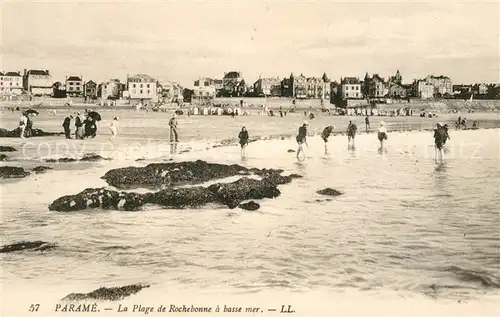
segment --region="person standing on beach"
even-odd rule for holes
[[[63,126],[66,139],[71,139],[70,132],[70,127],[71,121],[73,118],[73,116],[71,114],[64,119],[62,126]]]
[[[387,129],[384,121],[381,121],[378,130],[378,139],[380,143],[380,147],[381,151],[383,149],[384,141],[387,140]]]
[[[324,140],[325,150],[325,154],[328,154],[328,149],[327,144],[329,136],[330,136],[334,129],[334,126],[331,125],[324,128],[321,134],[321,138]]]
[[[118,132],[118,117],[114,117],[113,121],[111,123],[109,128],[111,133],[111,139],[114,139],[116,136]]]
[[[351,121],[349,121],[349,124],[347,129],[348,143],[348,147],[351,143],[351,139],[352,141],[352,145],[354,148],[354,141],[357,130],[357,126]]]
[[[368,133],[370,129],[370,123],[368,115],[366,115],[365,119],[365,123],[366,133]]]
[[[307,130],[308,122],[306,121],[305,120],[303,124],[300,128],[299,126],[298,134],[296,138],[296,140],[298,144],[297,156],[296,156],[298,160],[302,160],[300,158],[300,153],[304,153],[304,160],[305,158],[305,154],[303,149],[302,144],[306,144],[308,147],[306,138],[307,136]]]
[[[23,113],[20,119],[19,125],[20,131],[20,136],[23,140],[25,137],[25,133],[28,120],[27,115],[24,113]]]
[[[247,130],[245,126],[243,126],[238,136],[240,145],[241,147],[241,154],[243,158],[245,155],[245,149],[249,142],[249,135]]]
[[[176,115],[174,112],[174,114],[170,120],[169,122],[170,132],[170,142],[180,142],[178,141],[177,124]]]
[[[76,127],[75,134],[75,139],[82,139],[84,138],[83,123],[83,119],[80,113],[81,112],[77,112],[75,119],[75,129]]]

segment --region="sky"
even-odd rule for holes
[[[386,78],[394,74],[399,69],[406,84],[430,74],[448,75],[454,83],[500,82],[500,2],[390,2],[291,1],[278,0],[272,1],[185,0],[173,1],[47,1],[43,2],[4,0],[0,6],[1,31],[0,44],[0,71],[22,71],[26,69],[49,69],[54,80],[63,81],[67,75],[82,75],[84,80],[104,81],[110,78],[126,79],[127,74],[145,73],[158,79],[176,81],[189,88],[198,77],[221,78],[226,71],[241,71],[248,85],[261,77],[287,77],[291,74],[320,77],[324,72],[334,81],[346,76],[364,77],[365,73],[377,73]]]

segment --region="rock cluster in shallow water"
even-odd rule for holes
[[[0,178],[22,178],[26,177],[31,174],[30,173],[26,171],[21,167],[5,166],[0,166]]]
[[[66,301],[74,301],[97,300],[101,300],[116,301],[124,299],[124,298],[137,293],[144,288],[150,287],[150,285],[145,285],[133,284],[129,285],[120,287],[102,287],[89,293],[72,293],[68,295],[61,300]]]
[[[49,242],[39,241],[22,241],[24,242],[20,242],[2,246],[0,249],[0,253],[8,253],[27,250],[34,251],[43,251],[54,248],[56,244],[47,243]]]
[[[46,132],[40,129],[32,129],[31,132],[31,137],[38,137],[51,136],[64,135],[64,133],[62,132],[55,132],[57,133],[51,132]],[[2,128],[0,128],[0,137],[20,137],[21,132],[20,128],[17,128],[13,130],[9,130]]]

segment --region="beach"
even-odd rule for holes
[[[120,302],[131,306],[138,303],[157,307],[161,304],[238,305],[280,310],[282,305],[292,305],[299,315],[424,315],[455,316],[481,312],[482,316],[498,315],[500,280],[498,253],[500,223],[498,182],[500,178],[498,136],[500,132],[497,113],[466,113],[470,126],[475,119],[483,130],[459,130],[451,129],[443,164],[435,163],[432,130],[438,121],[451,125],[459,114],[443,114],[436,118],[404,117],[371,117],[371,133],[365,133],[364,117],[332,116],[321,114],[311,121],[299,113],[281,117],[257,116],[178,116],[180,141],[175,150],[168,141],[168,121],[172,114],[118,110],[99,110],[102,116],[95,139],[65,141],[64,136],[28,138],[1,138],[1,144],[17,148],[1,166],[19,166],[28,170],[35,166],[46,166],[54,169],[20,179],[2,180],[1,205],[3,244],[40,240],[56,244],[56,248],[42,252],[22,252],[2,254],[3,313],[18,312],[19,308],[12,304],[22,298],[44,303],[39,316],[53,316],[56,300],[74,292],[89,292],[97,288],[143,283],[151,286]],[[214,205],[178,210],[149,205],[139,211],[89,210],[74,212],[48,211],[48,205],[60,196],[76,194],[87,188],[111,188],[101,177],[111,169],[161,162],[178,162],[195,160],[260,168],[274,168],[303,176],[279,187],[281,194],[278,198],[259,200],[260,209],[254,212]],[[50,132],[62,131],[61,122],[72,110],[58,111],[56,117],[48,109],[35,118],[34,127]],[[297,162],[295,136],[304,119],[308,120],[310,135],[304,163]],[[91,153],[112,159],[92,162],[48,163],[47,158],[78,157]],[[251,141],[242,160],[235,138],[243,124],[249,130]],[[389,136],[386,150],[381,152],[375,131],[381,119],[387,123]],[[350,119],[358,125],[355,150],[349,150],[344,133]],[[330,137],[328,156],[318,133],[332,123],[339,134]],[[1,128],[15,129],[20,113],[2,112]],[[120,132],[115,140],[109,140],[108,124],[114,116],[119,116]],[[315,192],[328,187],[342,191],[342,195],[328,199]],[[98,304],[114,308],[106,316],[115,314],[119,304]],[[384,308],[391,303],[391,312]]]

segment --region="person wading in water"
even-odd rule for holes
[[[116,117],[114,117],[113,121],[111,123],[109,128],[111,133],[111,135],[110,139],[114,139],[116,136],[118,132],[118,118]]]
[[[70,115],[65,118],[63,123],[62,126],[64,129],[64,131],[66,139],[71,139],[71,134],[70,136],[71,130],[70,131],[71,120],[74,118],[72,117],[74,116]]]
[[[354,141],[357,130],[357,126],[351,121],[349,121],[349,124],[347,129],[348,143],[348,147],[350,147],[351,145],[351,141],[352,139],[352,147],[354,150]]]
[[[305,155],[302,144],[306,144],[308,147],[307,142],[307,130],[308,122],[304,120],[303,126],[299,127],[298,134],[296,138],[296,140],[298,144],[297,156],[296,156],[299,161],[303,161],[305,159]],[[303,154],[303,158],[301,160],[300,156],[301,152]]]
[[[382,150],[384,145],[384,141],[388,140],[387,139],[387,129],[384,121],[381,121],[378,130],[378,139],[380,143],[380,150]]]
[[[242,158],[245,157],[245,149],[249,142],[249,135],[247,130],[245,126],[243,126],[238,136],[240,145],[241,147],[241,154]]]
[[[321,138],[323,139],[325,147],[325,154],[328,154],[328,149],[327,145],[328,139],[330,135],[333,131],[334,130],[334,126],[328,126],[324,128],[321,134]]]
[[[370,121],[368,115],[365,118],[365,124],[366,132],[367,134],[370,130]]]
[[[171,118],[169,122],[170,132],[170,142],[178,142],[177,123],[176,114],[174,114],[172,118]]]
[[[438,155],[439,157],[439,161],[442,162],[443,160],[443,148],[447,138],[449,138],[446,128],[443,127],[441,123],[437,123],[436,128],[434,131],[435,153],[435,157],[436,163],[438,160]]]

